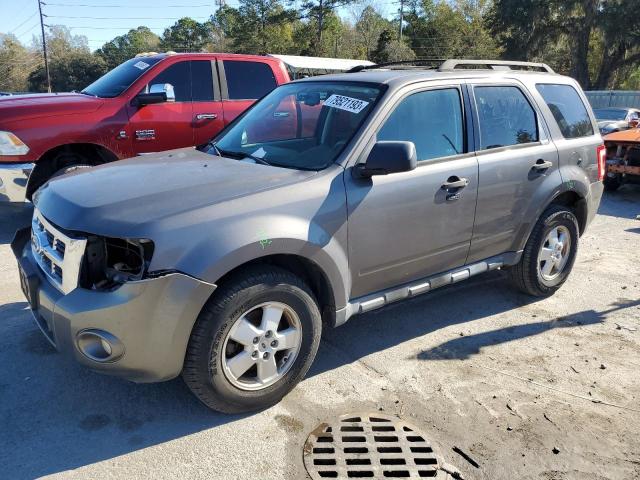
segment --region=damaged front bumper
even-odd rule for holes
[[[4,164],[0,163],[0,202],[24,202],[26,198],[26,189],[30,173],[34,167],[34,163]]]
[[[180,375],[192,327],[204,304],[217,286],[180,273],[171,273],[157,278],[128,282],[111,291],[98,291],[78,288],[65,295],[53,286],[35,262],[30,246],[30,228],[17,231],[11,246],[18,261],[22,288],[30,304],[34,319],[42,332],[57,350],[73,357],[80,363],[92,369],[138,382],[151,382],[167,380]]]

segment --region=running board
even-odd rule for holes
[[[461,267],[439,274],[412,282],[384,291],[351,300],[346,307],[337,312],[336,326],[345,323],[352,315],[369,312],[397,301],[418,296],[440,287],[457,283],[479,274],[498,269],[505,265],[512,265],[517,264],[522,252],[509,252],[486,260]]]

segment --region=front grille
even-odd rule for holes
[[[63,293],[68,293],[77,287],[80,268],[86,245],[86,239],[68,234],[57,228],[44,218],[38,209],[34,209],[32,224],[31,247],[32,253],[38,265],[54,286]]]

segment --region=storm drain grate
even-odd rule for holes
[[[322,423],[309,435],[304,448],[304,465],[312,479],[389,478],[407,478],[411,479],[438,478],[438,460],[430,444],[416,428],[397,418],[387,415],[375,413],[358,415],[344,415],[330,423]]]

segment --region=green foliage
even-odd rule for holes
[[[147,27],[141,26],[131,30],[126,34],[119,36],[108,42],[96,51],[96,55],[100,56],[105,62],[108,68],[112,69],[127,60],[142,52],[160,51],[160,38]]]
[[[49,29],[47,40],[51,85],[53,91],[63,91],[80,90],[105,73],[108,69],[104,60],[100,57],[91,53],[88,46],[86,37],[71,35],[67,27],[55,26]],[[28,74],[27,80],[30,91],[47,91],[46,73],[43,63]]]
[[[27,91],[28,87],[27,76],[42,60],[37,52],[30,51],[21,44],[14,35],[10,35],[0,34],[0,91]]]
[[[212,25],[209,23],[200,23],[188,17],[185,17],[180,19],[172,26],[164,30],[160,44],[163,51],[192,51],[194,52],[203,51],[206,45],[210,43],[212,39]]]

